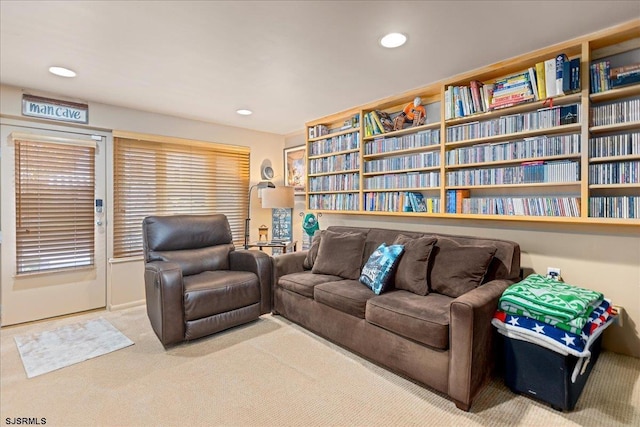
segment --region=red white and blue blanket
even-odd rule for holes
[[[524,316],[509,314],[500,310],[495,313],[492,323],[500,333],[511,338],[531,342],[564,355],[573,355],[579,357],[590,357],[590,346],[614,319],[616,315],[611,306],[611,301],[606,299],[592,311],[586,324],[579,334],[566,331],[544,322]]]

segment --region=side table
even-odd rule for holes
[[[264,247],[271,248],[278,248],[282,249],[283,254],[289,251],[297,251],[297,241],[293,241],[277,242],[270,241],[268,242],[253,242],[248,244],[248,247],[251,248],[258,247],[262,252]]]

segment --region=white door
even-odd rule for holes
[[[0,125],[1,147],[0,155],[1,211],[1,318],[3,326],[105,307],[106,303],[106,228],[105,221],[106,141],[110,134],[54,125],[43,125],[1,118]],[[28,153],[37,159],[30,161],[24,160]],[[37,179],[33,177],[35,169],[39,170]]]

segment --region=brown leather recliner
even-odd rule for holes
[[[145,266],[145,286],[147,313],[154,331],[164,346],[198,338],[254,320],[271,310],[271,289],[272,267],[270,256],[260,251],[235,250],[229,224],[225,214],[203,215],[148,216],[143,221],[143,235]]]

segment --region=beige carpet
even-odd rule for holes
[[[1,358],[0,379],[0,419],[3,424],[18,418],[46,418],[46,426],[139,426],[153,425],[178,426],[496,426],[640,426],[640,360],[607,352],[602,354],[574,411],[562,413],[522,396],[514,395],[497,379],[477,397],[470,413],[459,411],[453,403],[441,395],[390,373],[276,316],[266,316],[249,325],[165,351],[152,332],[143,306],[116,312],[96,312],[49,321],[2,329],[0,333]],[[15,336],[42,331],[102,316],[135,342],[134,346],[27,380],[14,340]]]

